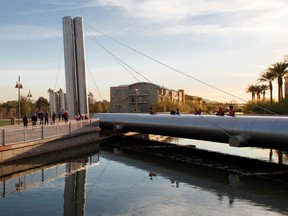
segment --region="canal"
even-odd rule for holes
[[[263,173],[263,169],[259,172],[243,171],[239,174],[223,167],[219,168],[202,164],[195,158],[189,163],[160,156],[127,149],[120,147],[126,145],[128,141],[124,140],[109,143],[93,144],[69,150],[1,166],[0,187],[1,196],[0,201],[1,216],[19,215],[24,216],[67,215],[71,216],[110,215],[227,215],[288,215],[288,189],[287,178],[288,168],[286,168],[287,158],[285,152],[281,157],[281,167],[273,172],[269,171]],[[258,149],[247,149],[229,148],[222,144],[182,139],[171,139],[170,142],[201,149],[211,149],[210,145],[214,145],[214,151],[219,152],[224,155],[228,153],[247,158],[256,158],[265,162],[272,163],[278,166],[280,152]]]

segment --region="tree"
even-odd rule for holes
[[[53,91],[55,90],[53,90],[49,88],[47,92],[50,94],[55,92]]]
[[[94,103],[90,105],[89,110],[90,113],[105,113],[109,112],[109,108],[110,104],[108,101],[104,100],[103,101],[99,101],[95,102]]]
[[[261,86],[259,85],[255,85],[255,92],[257,97],[257,101],[260,101],[260,99],[262,91],[263,91]]]
[[[56,93],[61,94],[59,93],[63,93],[63,91],[61,87]]]
[[[35,102],[36,106],[36,108],[41,109],[49,109],[49,103],[47,99],[43,97],[39,97],[37,101]]]
[[[21,96],[20,101],[20,106],[21,114],[26,114],[31,113],[31,107],[28,99],[26,98],[28,97]]]
[[[8,101],[4,103],[3,102],[2,107],[8,109],[13,108],[17,108],[17,103],[19,102],[15,101]]]
[[[88,104],[90,105],[94,103],[94,97],[93,93],[89,91],[88,96]]]
[[[284,61],[285,62],[275,62],[277,63],[270,65],[272,66],[268,68],[269,71],[274,74],[274,77],[277,78],[278,86],[278,102],[281,102],[283,98],[283,77],[287,74],[288,70],[287,71],[288,65],[288,63]]]
[[[268,70],[260,74],[260,78],[257,80],[260,82],[268,82],[268,84],[270,95],[270,102],[272,105],[273,101],[273,89],[272,82],[275,78],[274,73],[272,71]]]
[[[261,85],[258,87],[260,87],[262,95],[263,95],[263,100],[265,100],[266,92],[266,91],[268,88],[268,86],[266,85]]]
[[[257,88],[256,85],[249,85],[246,90],[246,93],[251,93],[252,95],[252,102],[254,102],[255,101],[256,89]]]

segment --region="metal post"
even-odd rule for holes
[[[44,127],[45,126],[41,125],[41,139],[44,139]]]
[[[72,133],[72,129],[71,122],[69,122],[69,132],[70,136]]]
[[[18,88],[18,125],[20,125],[20,88]]]
[[[26,126],[24,129],[24,141],[25,143],[27,139],[26,138]]]
[[[5,146],[5,141],[6,143],[5,138],[5,130],[3,128],[2,133],[3,137],[3,141],[2,146]]]
[[[135,91],[136,97],[136,114],[138,111],[137,100],[137,96],[139,93],[139,91],[136,87]]]
[[[20,125],[20,89],[23,88],[22,83],[20,81],[20,76],[18,76],[18,81],[16,83],[15,88],[18,88],[18,125]]]
[[[59,135],[59,131],[58,124],[56,126],[56,135]]]

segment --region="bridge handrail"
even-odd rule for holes
[[[32,126],[20,128],[5,128],[0,131],[0,146],[10,145],[23,143],[33,141],[49,138],[66,135],[77,134],[88,132],[95,131],[96,128],[99,128],[99,119],[94,119],[74,121],[74,120],[70,121],[66,123],[59,122],[55,124],[47,125],[46,126],[42,125]]]

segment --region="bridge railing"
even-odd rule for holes
[[[23,143],[33,141],[54,137],[87,132],[94,131],[99,127],[99,119],[91,119],[89,120],[72,121],[65,123],[57,124],[44,126],[44,125],[31,126],[27,127],[15,128],[4,129],[0,131],[0,146]]]

